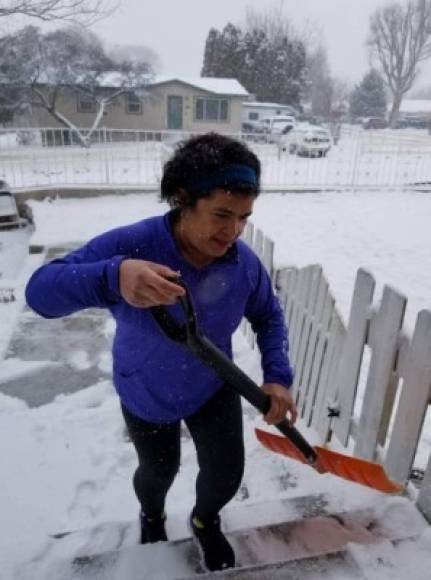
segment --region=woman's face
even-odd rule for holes
[[[215,189],[209,197],[199,199],[194,208],[183,209],[178,229],[179,241],[186,256],[198,265],[206,265],[214,259],[223,256],[241,234],[249,217],[252,213],[255,197],[251,195],[236,194],[220,189]]]

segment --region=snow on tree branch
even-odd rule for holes
[[[102,120],[104,110],[122,95],[131,92],[143,92],[151,77],[152,71],[148,63],[137,60],[133,61],[116,61],[107,56],[102,44],[96,35],[81,27],[70,27],[44,33],[34,26],[27,26],[19,31],[0,39],[0,105],[10,108],[15,101],[16,111],[20,114],[26,107],[41,107],[62,125],[73,130],[83,146],[89,146],[91,136]],[[89,131],[81,132],[75,127],[60,108],[59,102],[74,102],[81,96],[89,97],[94,105],[94,117]]]
[[[52,21],[59,20],[73,22],[78,22],[82,24],[88,25],[105,17],[115,11],[118,4],[113,0],[4,0],[0,0],[0,17],[4,17],[16,15],[26,16],[36,18],[45,21]]]

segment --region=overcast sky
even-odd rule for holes
[[[111,16],[93,25],[92,29],[109,45],[143,45],[149,47],[159,56],[161,68],[158,72],[170,75],[200,76],[206,37],[211,26],[221,30],[229,21],[240,26],[244,23],[247,9],[251,8],[259,12],[271,10],[282,5],[286,18],[293,22],[299,31],[312,28],[319,30],[328,53],[332,74],[353,83],[359,82],[369,66],[369,57],[366,45],[370,16],[376,8],[383,6],[391,0],[105,0],[109,4],[118,2],[119,7]],[[430,84],[431,58],[426,65],[421,65],[422,72],[413,89]],[[0,32],[4,34],[11,31],[11,27],[23,26],[27,22],[15,19],[0,19]],[[41,26],[40,20],[31,23]],[[397,0],[403,4],[409,0]]]
[[[131,44],[144,44],[156,51],[161,59],[163,73],[179,75],[199,76],[202,64],[205,40],[210,27],[221,29],[229,21],[239,25],[244,21],[247,7],[261,10],[280,5],[279,0],[122,0],[119,9],[109,18],[95,25],[94,29],[103,39],[112,43]],[[359,80],[368,67],[368,56],[365,44],[367,34],[369,17],[375,8],[384,5],[387,0],[284,0],[284,13],[301,28],[308,19],[321,28],[327,48],[333,74],[344,77],[354,82]]]

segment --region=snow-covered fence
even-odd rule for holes
[[[403,319],[407,301],[405,297],[386,285],[379,303],[374,306],[373,299],[375,280],[370,274],[360,268],[357,274],[348,325],[344,325],[337,311],[327,283],[319,266],[310,266],[300,270],[290,268],[277,271],[276,283],[289,327],[292,360],[296,373],[294,390],[301,417],[320,434],[322,442],[337,439],[338,445],[353,448],[354,455],[369,460],[377,460],[381,462],[392,479],[404,484],[409,478],[415,458],[424,453],[420,448],[425,419],[431,400],[431,311],[421,311],[418,315],[416,325],[411,338],[403,330]],[[431,456],[418,499],[418,505],[431,522]]]
[[[13,131],[0,130],[0,179],[5,179],[13,188],[43,186],[77,186],[81,185],[110,186],[132,185],[157,187],[160,181],[163,163],[166,158],[166,150],[171,151],[172,143],[179,139],[179,134],[173,132],[98,130],[93,134],[91,147],[85,148],[79,145],[71,132],[65,129],[21,129]]]
[[[431,137],[425,133],[417,134],[400,131],[374,131],[352,130],[348,126],[343,128],[340,139],[324,158],[311,158],[289,153],[288,146],[283,146],[283,141],[274,136],[265,136],[258,139],[252,135],[244,136],[259,156],[263,165],[262,183],[269,188],[274,188],[280,185],[301,190],[313,188],[321,189],[330,188],[392,188],[431,181]]]
[[[333,402],[330,398],[337,366],[339,352],[346,333],[344,325],[335,307],[335,302],[320,266],[314,265],[299,270],[295,268],[285,268],[278,271],[276,277],[276,286],[289,330],[290,352],[291,361],[295,371],[294,392],[300,414],[308,424],[319,430],[327,423]]]
[[[190,133],[179,131],[140,131],[100,128],[92,134],[90,147],[82,147],[71,130],[59,128],[0,130],[0,179],[4,179],[14,187],[89,185],[102,186],[133,186],[158,187],[164,162],[179,140],[189,137]],[[265,189],[289,189],[300,190],[314,188],[374,188],[408,186],[416,183],[431,182],[431,137],[424,132],[394,131],[365,131],[345,125],[338,142],[324,158],[308,158],[289,153],[289,147],[283,145],[283,136],[251,133],[231,135],[248,143],[258,155],[262,162],[262,184]]]
[[[263,233],[259,228],[255,228],[252,222],[248,222],[242,234],[242,238],[254,251],[258,256],[267,270],[273,281],[276,274],[274,266],[274,242],[266,236]],[[242,323],[241,328],[251,347],[254,348],[255,344],[255,335],[251,328],[250,324],[244,319]]]
[[[290,357],[295,370],[294,393],[300,416],[308,427],[313,427],[323,443],[337,440],[337,446],[348,447],[354,455],[368,460],[381,462],[392,479],[401,483],[408,481],[415,461],[425,468],[430,446],[426,444],[423,434],[427,413],[431,413],[431,311],[420,311],[411,338],[402,328],[407,299],[394,289],[385,286],[378,304],[373,303],[375,282],[372,275],[361,268],[357,273],[348,323],[344,323],[336,308],[335,301],[321,267],[313,265],[300,269],[292,267],[275,270],[273,261],[274,245],[261,231],[248,223],[242,238],[255,250],[272,276],[289,329]],[[417,501],[419,507],[431,523],[431,459],[430,455]],[[242,329],[251,345],[256,346],[249,324],[243,322]]]

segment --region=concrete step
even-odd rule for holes
[[[346,513],[327,513],[324,496],[309,496],[292,500],[253,505],[227,510],[223,518],[226,533],[235,550],[238,568],[217,574],[217,578],[299,578],[303,579],[332,578],[364,578],[364,554],[370,554],[370,547],[375,550],[375,559],[378,563],[379,545],[385,543],[385,559],[392,542],[417,536],[429,527],[411,502],[398,498],[383,512],[377,514],[375,509],[367,509]],[[136,545],[138,533],[136,522],[117,524],[107,523],[94,529],[53,534],[53,547],[47,559],[48,566],[39,567],[40,577],[33,566],[33,578],[72,580],[155,580],[191,579],[202,572],[198,550],[189,535],[170,542],[143,546]],[[351,545],[366,547],[365,552],[351,553]],[[179,529],[180,536],[185,530]],[[168,536],[172,536],[168,527]]]

